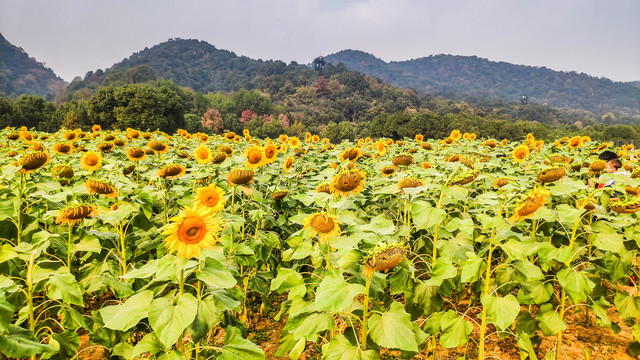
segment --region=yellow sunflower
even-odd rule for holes
[[[142,149],[140,148],[134,147],[127,150],[127,158],[132,161],[139,161],[143,160],[146,156],[146,152]]]
[[[309,237],[311,238],[317,236],[322,242],[340,235],[340,230],[339,223],[335,215],[331,215],[324,213],[316,213],[305,218],[303,229],[309,229]]]
[[[175,165],[169,165],[164,167],[159,170],[157,174],[158,176],[167,179],[165,178],[170,178],[182,176],[186,173],[186,169],[184,166],[173,164]]]
[[[229,140],[233,140],[235,139],[237,135],[233,132],[227,132],[225,135],[225,139]]]
[[[286,143],[288,140],[288,136],[286,134],[283,134],[279,135],[279,141],[282,143]]]
[[[418,142],[422,142],[424,138],[425,137],[421,134],[417,134],[415,137],[415,141]]]
[[[258,168],[265,164],[265,156],[263,148],[257,145],[253,145],[245,150],[243,154],[247,159],[245,166],[250,169]]]
[[[44,165],[48,162],[50,157],[47,153],[43,152],[36,152],[25,156],[19,161],[18,166],[22,166],[19,172],[23,173],[27,173],[36,170]]]
[[[530,192],[530,194],[523,199],[516,207],[514,210],[514,214],[508,220],[512,222],[521,221],[527,218],[531,218],[538,209],[546,203],[548,197],[551,195],[550,192],[544,189],[538,189]]]
[[[225,205],[224,190],[214,184],[211,184],[206,187],[203,187],[197,190],[196,199],[196,204],[210,209],[216,213],[223,209],[224,205]]]
[[[338,173],[333,179],[330,185],[331,192],[342,197],[345,197],[359,193],[364,188],[364,184],[365,174],[362,172],[354,168],[355,169],[345,169]]]
[[[85,185],[89,191],[90,195],[96,193],[100,195],[104,195],[108,197],[115,198],[117,197],[117,189],[112,185],[101,181],[90,179],[85,182]]]
[[[168,145],[160,141],[152,141],[147,144],[148,147],[156,152],[161,153],[166,153],[168,150]]]
[[[460,131],[456,129],[451,132],[449,138],[452,139],[453,142],[455,142],[461,139],[462,135]]]
[[[580,136],[573,136],[569,141],[568,146],[570,149],[574,149],[578,147],[582,144],[582,137]]]
[[[287,173],[291,170],[294,162],[294,156],[289,156],[285,162],[283,164],[283,168],[286,174]]]
[[[82,166],[85,170],[92,171],[96,170],[102,166],[102,157],[99,153],[93,152],[86,152],[81,156],[80,161]]]
[[[82,219],[90,218],[97,213],[96,209],[91,205],[80,205],[63,209],[56,218],[56,222],[63,225],[68,223],[71,226],[82,221]]]
[[[184,208],[182,214],[170,219],[171,223],[166,228],[163,232],[163,235],[169,235],[165,239],[165,247],[171,252],[177,251],[177,257],[188,258],[198,258],[202,248],[210,249],[218,242],[220,233],[222,228],[218,220],[212,217],[212,211],[205,207],[195,206],[191,208]]]
[[[313,135],[311,139],[312,143],[318,143],[320,141],[320,137],[317,135]]]
[[[279,151],[279,147],[274,144],[270,143],[264,148],[264,152],[265,162],[267,164],[273,163],[276,159]]]
[[[96,124],[97,125],[93,125],[91,129],[92,129],[92,132],[100,132],[101,130],[101,126]]]
[[[512,157],[514,161],[520,163],[530,156],[530,152],[528,146],[523,144],[521,145],[520,145],[515,148],[514,149],[512,153]]]
[[[198,163],[203,164],[209,163],[212,159],[212,151],[207,147],[203,145],[201,145],[201,146],[195,149],[194,152],[194,158]]]
[[[289,147],[292,147],[290,148],[295,149],[301,146],[301,141],[296,137],[290,137],[288,141]]]

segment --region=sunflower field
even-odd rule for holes
[[[219,135],[103,130],[95,125],[90,132],[63,130],[51,134],[6,127],[0,135],[0,358],[81,359],[108,357],[127,359],[265,359],[254,325],[263,318],[281,324],[274,357],[296,359],[311,351],[325,359],[442,358],[442,349],[458,349],[455,358],[488,359],[487,338],[511,340],[520,359],[562,359],[569,314],[593,315],[592,328],[631,329],[630,354],[640,353],[640,299],[636,287],[640,241],[640,171],[633,146],[617,147],[578,136],[545,143],[529,135],[523,143],[486,139],[454,131],[447,139],[370,139],[334,144],[309,133],[303,138],[253,139],[249,133]],[[615,152],[623,163],[624,174],[607,173],[598,155],[605,149]],[[614,181],[612,186],[595,188],[587,180]],[[552,337],[554,345],[542,352],[539,342]]]

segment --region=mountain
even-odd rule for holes
[[[0,93],[4,93],[7,96],[15,96],[25,94],[38,95],[44,97],[51,97],[65,88],[67,84],[50,69],[27,54],[23,49],[13,45],[0,34]]]
[[[517,101],[525,94],[530,102],[562,108],[581,109],[600,115],[613,111],[619,111],[632,116],[640,114],[640,89],[636,83],[614,82],[605,78],[597,78],[581,73],[556,71],[543,67],[516,65],[504,62],[496,62],[474,56],[437,55],[404,61],[385,62],[371,54],[355,50],[346,50],[324,57],[325,61],[334,64],[342,63],[350,69],[355,70],[378,77],[396,86],[415,89],[421,95],[428,94],[456,99],[468,97]]]

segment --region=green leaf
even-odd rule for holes
[[[472,283],[478,280],[481,268],[484,262],[484,259],[477,256],[475,253],[471,252],[472,256],[462,261],[461,266],[461,276],[460,283]]]
[[[73,329],[68,329],[60,333],[54,333],[52,336],[59,345],[59,349],[58,353],[54,356],[49,358],[56,359],[60,359],[64,360],[73,358],[77,351],[80,345],[80,339],[79,335]]]
[[[431,271],[431,278],[424,282],[429,285],[439,286],[442,285],[443,281],[447,279],[453,278],[457,276],[458,271],[456,267],[450,263],[450,260],[443,258],[438,258],[435,262]]]
[[[594,246],[601,250],[620,254],[624,249],[623,243],[624,239],[623,235],[618,233],[618,231],[614,229],[602,221],[596,221],[592,226],[591,240]]]
[[[438,293],[438,286],[430,285],[420,281],[416,286],[414,290],[413,294],[411,298],[411,302],[415,304],[421,311],[426,317],[436,312],[441,308],[443,301],[442,297]]]
[[[446,211],[442,209],[432,207],[428,202],[424,201],[417,201],[412,204],[411,214],[413,221],[417,229],[422,230],[427,230],[442,222],[446,217]]]
[[[415,352],[419,351],[412,325],[410,315],[404,309],[403,305],[397,302],[393,302],[389,310],[381,315],[376,313],[369,318],[369,335],[374,342],[382,347],[391,348]]]
[[[205,260],[205,264],[201,270],[196,272],[196,277],[205,283],[209,289],[230,288],[236,285],[236,280],[231,272],[219,261],[210,257]]]
[[[373,350],[362,351],[360,347],[352,345],[345,336],[340,334],[333,337],[330,342],[322,346],[323,357],[327,360],[375,360],[379,359],[379,353]]]
[[[353,299],[356,295],[363,294],[365,289],[361,284],[351,284],[345,281],[342,274],[336,271],[338,270],[334,270],[327,273],[316,290],[316,296],[315,303],[318,309],[326,311],[340,311],[352,305],[354,301]]]
[[[14,249],[10,244],[3,244],[0,248],[0,264],[7,261],[17,258],[18,256],[17,252]]]
[[[585,301],[595,286],[595,284],[582,272],[578,272],[568,268],[566,268],[558,272],[557,277],[560,284],[567,292],[575,304]]]
[[[216,305],[216,302],[213,297],[207,296],[199,302],[198,311],[196,318],[190,326],[190,330],[193,341],[197,342],[205,336],[208,332],[218,321],[224,309],[221,307]]]
[[[306,339],[303,337],[299,339],[291,350],[288,355],[291,360],[297,360],[301,355],[303,353],[306,346]]]
[[[440,338],[440,344],[446,348],[452,348],[466,344],[468,335],[473,331],[473,326],[469,321],[463,320],[465,319],[452,310],[448,310],[440,319],[440,324],[442,331]]]
[[[145,290],[131,297],[123,304],[104,307],[98,311],[99,312],[104,322],[104,327],[114,330],[125,331],[136,325],[139,321],[148,316],[149,306],[153,299],[153,292],[149,290]]]
[[[544,275],[539,267],[530,262],[527,258],[523,260],[517,260],[512,263],[517,272],[519,276],[524,278],[528,282],[535,281],[539,281],[544,279]]]
[[[108,224],[113,225],[117,224],[126,219],[133,219],[137,215],[139,211],[139,207],[134,205],[130,203],[123,203],[118,206],[118,210],[110,211],[107,213],[98,215],[97,218]]]
[[[481,297],[481,301],[486,310],[491,323],[495,324],[500,330],[504,330],[511,326],[516,318],[520,311],[520,305],[516,297],[510,294],[504,297],[496,297],[488,294]]]
[[[186,293],[179,296],[175,305],[172,305],[170,300],[166,298],[159,298],[152,301],[148,310],[149,323],[161,342],[167,347],[175,343],[186,328],[192,323],[196,316],[198,308],[198,301],[192,294]]]
[[[81,251],[97,253],[101,252],[103,248],[99,240],[96,236],[91,235],[87,235],[82,238],[80,242],[73,244],[71,249],[73,253]]]
[[[50,344],[41,344],[34,336],[33,332],[14,325],[10,325],[7,333],[0,335],[0,353],[12,358],[26,358],[35,355],[47,352],[54,352],[58,350]]]
[[[242,338],[240,331],[234,327],[227,327],[226,330],[225,340],[225,345],[222,349],[219,359],[226,360],[262,360],[266,358],[261,348],[247,339]]]
[[[131,354],[132,358],[136,358],[140,355],[147,352],[154,356],[164,350],[164,347],[157,337],[155,333],[152,332],[145,335],[135,346]]]
[[[545,336],[553,336],[566,329],[566,325],[558,312],[551,309],[541,314],[539,313],[537,317],[539,322],[539,325],[541,330]]]
[[[0,298],[0,333],[3,333],[9,330],[9,327],[13,318],[14,312],[15,312],[15,308],[3,298]]]
[[[621,318],[624,319],[633,318],[637,318],[640,314],[640,297],[632,295],[628,293],[617,292],[615,296],[614,301],[615,306],[618,311]]]
[[[322,313],[314,312],[308,314],[304,313],[289,319],[284,329],[293,335],[294,339],[305,338],[310,340],[315,339],[319,333],[333,328],[336,324],[331,313]]]
[[[271,281],[270,290],[273,291],[277,291],[280,295],[284,292],[300,285],[304,285],[304,281],[302,275],[295,271],[291,269],[285,268],[279,268],[277,277]]]
[[[75,305],[84,306],[84,302],[82,292],[74,276],[68,272],[67,268],[59,268],[53,276],[51,276],[47,282],[48,288],[47,294],[50,299],[61,299],[66,303]]]

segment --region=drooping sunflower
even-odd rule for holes
[[[420,164],[423,169],[428,169],[432,167],[432,166],[429,162],[423,161],[425,162],[421,162],[421,164]]]
[[[292,147],[290,148],[295,149],[301,146],[301,141],[297,138],[299,137],[290,137],[288,141],[289,147]]]
[[[113,142],[114,145],[120,147],[122,147],[126,145],[126,142],[120,139],[114,139]]]
[[[502,177],[503,178],[499,178],[494,181],[493,186],[495,189],[499,189],[508,184],[511,180],[510,178]]]
[[[243,185],[248,183],[252,181],[255,173],[251,170],[237,169],[230,172],[227,177],[228,182],[234,185]]]
[[[235,139],[237,135],[233,132],[227,132],[224,137],[225,137],[225,139],[229,140],[233,140]]]
[[[321,212],[313,214],[305,218],[303,229],[309,229],[309,237],[311,238],[317,236],[322,242],[340,235],[340,228],[336,216]]]
[[[217,150],[225,153],[228,155],[232,155],[234,152],[233,148],[229,147],[231,146],[222,145],[217,148]]]
[[[205,143],[209,141],[209,136],[207,134],[201,133],[203,134],[199,134],[198,139],[201,142]]]
[[[548,197],[552,194],[548,191],[543,188],[531,191],[514,209],[514,214],[508,220],[512,222],[521,221],[527,218],[533,217],[534,213],[542,206],[546,203]]]
[[[290,171],[293,165],[294,161],[294,156],[289,156],[285,162],[283,164],[283,170],[287,173]]]
[[[356,161],[361,155],[362,157],[362,152],[360,148],[350,148],[352,149],[348,149],[341,153],[340,158],[341,161],[345,161],[347,160],[352,161]]]
[[[77,133],[73,131],[72,131],[65,133],[63,136],[66,140],[71,141],[77,138]]]
[[[408,155],[401,155],[397,156],[392,159],[392,163],[396,166],[408,166],[414,163],[414,159],[412,156]]]
[[[219,212],[224,208],[225,202],[224,194],[224,190],[214,184],[211,184],[206,187],[198,188],[196,195],[196,204],[209,208],[214,212]]]
[[[103,137],[103,141],[107,142],[112,141],[114,141],[116,139],[115,135],[112,134],[108,134]]]
[[[18,133],[9,133],[7,136],[8,139],[14,141],[14,140],[18,140],[20,138],[20,134]]]
[[[243,154],[247,160],[245,166],[250,169],[259,168],[265,164],[265,159],[264,150],[261,146],[254,145],[244,150]]]
[[[123,175],[125,175],[125,176],[130,174],[136,169],[136,165],[135,164],[131,164],[123,169]]]
[[[489,147],[493,149],[497,147],[497,143],[496,140],[492,139],[491,139],[484,141],[482,145],[485,146]]]
[[[52,149],[55,153],[60,154],[68,154],[72,151],[73,147],[70,145],[72,144],[60,142],[53,145]]]
[[[430,143],[426,142],[421,142],[420,145],[421,148],[425,150],[432,150],[432,145]]]
[[[391,166],[385,166],[381,168],[381,174],[385,176],[389,177],[395,173],[395,167]]]
[[[160,141],[150,141],[147,145],[148,147],[158,153],[166,153],[168,150],[169,146],[166,144]]]
[[[224,152],[218,152],[217,154],[213,156],[212,162],[215,164],[219,164],[223,162],[227,159],[227,154]]]
[[[74,177],[74,172],[72,168],[70,166],[66,165],[60,165],[53,168],[53,176],[59,178],[59,183],[63,186],[65,186],[69,184],[71,179]]]
[[[272,195],[272,199],[279,201],[283,199],[288,195],[288,191],[284,190],[278,190],[280,191],[275,191]]]
[[[632,198],[622,201],[612,201],[609,205],[609,209],[617,213],[621,213],[628,214],[636,212],[640,210],[640,199],[636,198]]]
[[[140,138],[141,134],[137,130],[129,129],[129,130],[126,135],[127,138],[131,140],[134,140]]]
[[[92,171],[96,170],[102,166],[102,157],[99,153],[93,152],[86,152],[81,156],[80,161],[82,166],[85,170]]]
[[[25,156],[18,162],[18,166],[22,166],[19,172],[23,173],[27,173],[38,169],[45,165],[49,161],[50,157],[47,153],[43,152],[36,152]]]
[[[267,164],[273,163],[276,159],[278,155],[279,151],[279,147],[274,144],[270,143],[264,148],[264,152],[265,162]]]
[[[70,227],[71,226],[82,221],[83,219],[90,218],[97,213],[95,207],[91,205],[79,205],[77,206],[69,207],[62,210],[56,218],[56,222],[63,225],[68,223]]]
[[[191,208],[184,208],[181,214],[175,217],[170,219],[171,222],[161,234],[168,235],[165,239],[165,247],[171,252],[177,251],[177,257],[186,258],[198,258],[202,248],[209,249],[213,247],[219,240],[219,234],[222,230],[220,223],[214,218],[211,210],[205,207],[195,206]]]
[[[519,163],[523,162],[530,156],[530,152],[528,146],[524,144],[518,145],[520,146],[515,147],[512,153],[512,157],[514,161]]]
[[[202,145],[195,149],[193,154],[195,159],[198,163],[203,164],[209,163],[212,159],[212,151],[207,146],[203,145]]]
[[[539,173],[537,177],[538,181],[542,183],[548,183],[556,181],[560,179],[565,176],[565,166],[551,166]]]
[[[127,158],[132,161],[139,161],[143,160],[146,156],[146,152],[142,149],[137,147],[134,147],[127,150]]]
[[[114,147],[114,143],[110,142],[104,142],[97,145],[97,149],[106,154],[106,153],[110,153]]]
[[[389,244],[378,243],[370,253],[365,257],[364,261],[363,276],[367,277],[371,277],[375,271],[386,271],[400,264],[404,260],[406,249],[402,244],[397,242]]]
[[[403,178],[398,182],[397,186],[399,190],[406,188],[412,188],[420,186],[423,186],[424,184],[421,180],[414,178]]]
[[[602,160],[596,160],[589,164],[589,168],[590,172],[595,173],[599,173],[605,170],[606,166],[606,161]]]
[[[321,184],[317,186],[315,191],[319,193],[325,193],[330,194],[331,192],[330,185],[328,184]]]
[[[364,188],[364,184],[365,174],[357,169],[344,169],[337,174],[333,179],[330,185],[331,192],[342,197],[345,197],[359,193]]]
[[[85,185],[89,191],[90,195],[96,193],[100,195],[104,195],[112,198],[116,198],[118,193],[116,188],[112,185],[108,183],[92,179],[90,179],[85,182]]]
[[[157,174],[158,176],[166,179],[169,178],[178,177],[182,176],[186,173],[186,169],[185,167],[181,165],[173,164],[174,165],[169,165],[164,167],[159,170]]]

